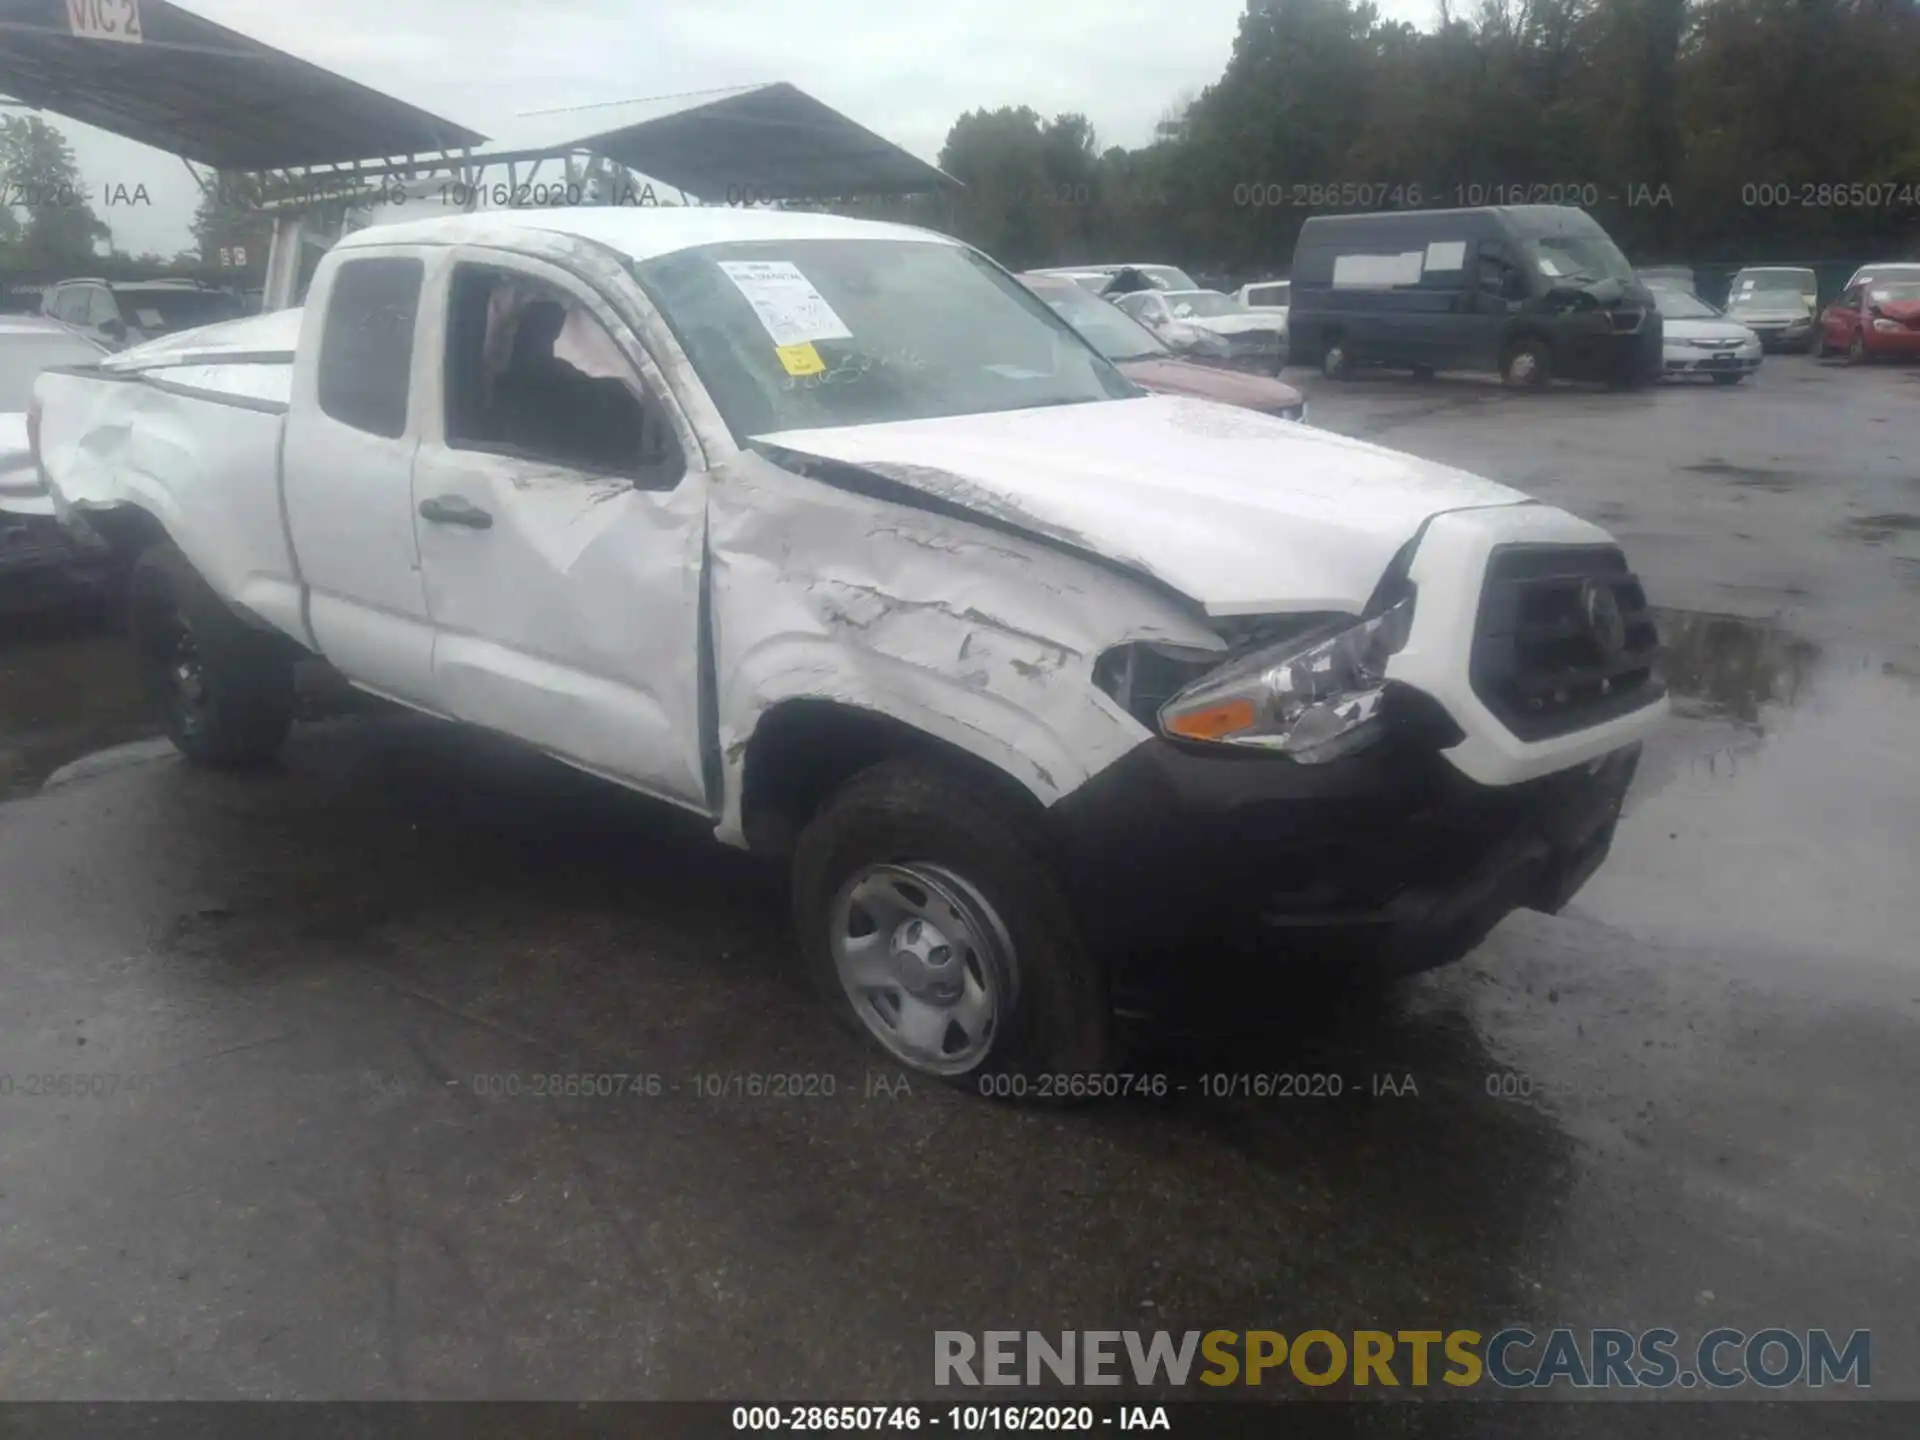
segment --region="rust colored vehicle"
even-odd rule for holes
[[[1112,304],[1065,277],[1031,272],[1019,276],[1022,282],[1136,384],[1150,392],[1208,399],[1302,422],[1306,420],[1306,405],[1300,390],[1277,379],[1182,358],[1143,325]]]
[[[1850,364],[1886,357],[1920,362],[1920,276],[1869,278],[1850,285],[1821,315],[1816,355],[1843,354]]]

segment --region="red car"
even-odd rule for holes
[[[1016,277],[1120,369],[1127,378],[1149,392],[1195,396],[1300,421],[1306,420],[1306,405],[1300,391],[1276,379],[1182,359],[1140,323],[1108,301],[1095,296],[1072,280],[1036,271]]]
[[[1920,360],[1920,278],[1869,278],[1850,286],[1821,314],[1816,356],[1843,353],[1850,364],[1885,357]]]

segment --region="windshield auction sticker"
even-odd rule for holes
[[[742,293],[778,348],[788,348],[823,340],[852,338],[852,333],[821,294],[793,263],[777,261],[751,262],[720,262],[720,267]]]
[[[776,346],[775,353],[786,373],[793,376],[800,377],[822,373],[827,368],[812,343],[804,341],[797,344]]]

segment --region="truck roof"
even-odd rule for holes
[[[873,239],[961,244],[951,237],[915,227],[818,213],[717,206],[583,206],[534,210],[492,210],[390,223],[354,232],[338,242],[337,249],[404,244],[494,243],[516,230],[570,235],[604,244],[638,261],[698,246],[737,241],[795,239]]]

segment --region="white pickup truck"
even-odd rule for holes
[[[1116,995],[1167,962],[1235,994],[1229,967],[1287,954],[1406,971],[1457,959],[1515,907],[1558,908],[1602,860],[1644,736],[1665,712],[1646,597],[1606,532],[1490,481],[1267,415],[1139,391],[1007,272],[967,246],[931,232],[825,216],[691,208],[479,214],[400,223],[350,236],[324,258],[304,309],[212,327],[40,377],[33,402],[34,452],[59,514],[130,558],[133,641],[170,735],[192,761],[240,765],[273,756],[293,721],[293,664],[319,657],[368,693],[516,737],[575,766],[707,817],[724,843],[789,855],[799,949],[830,1004],[906,1067],[973,1085],[994,1074],[1111,1074]]]

